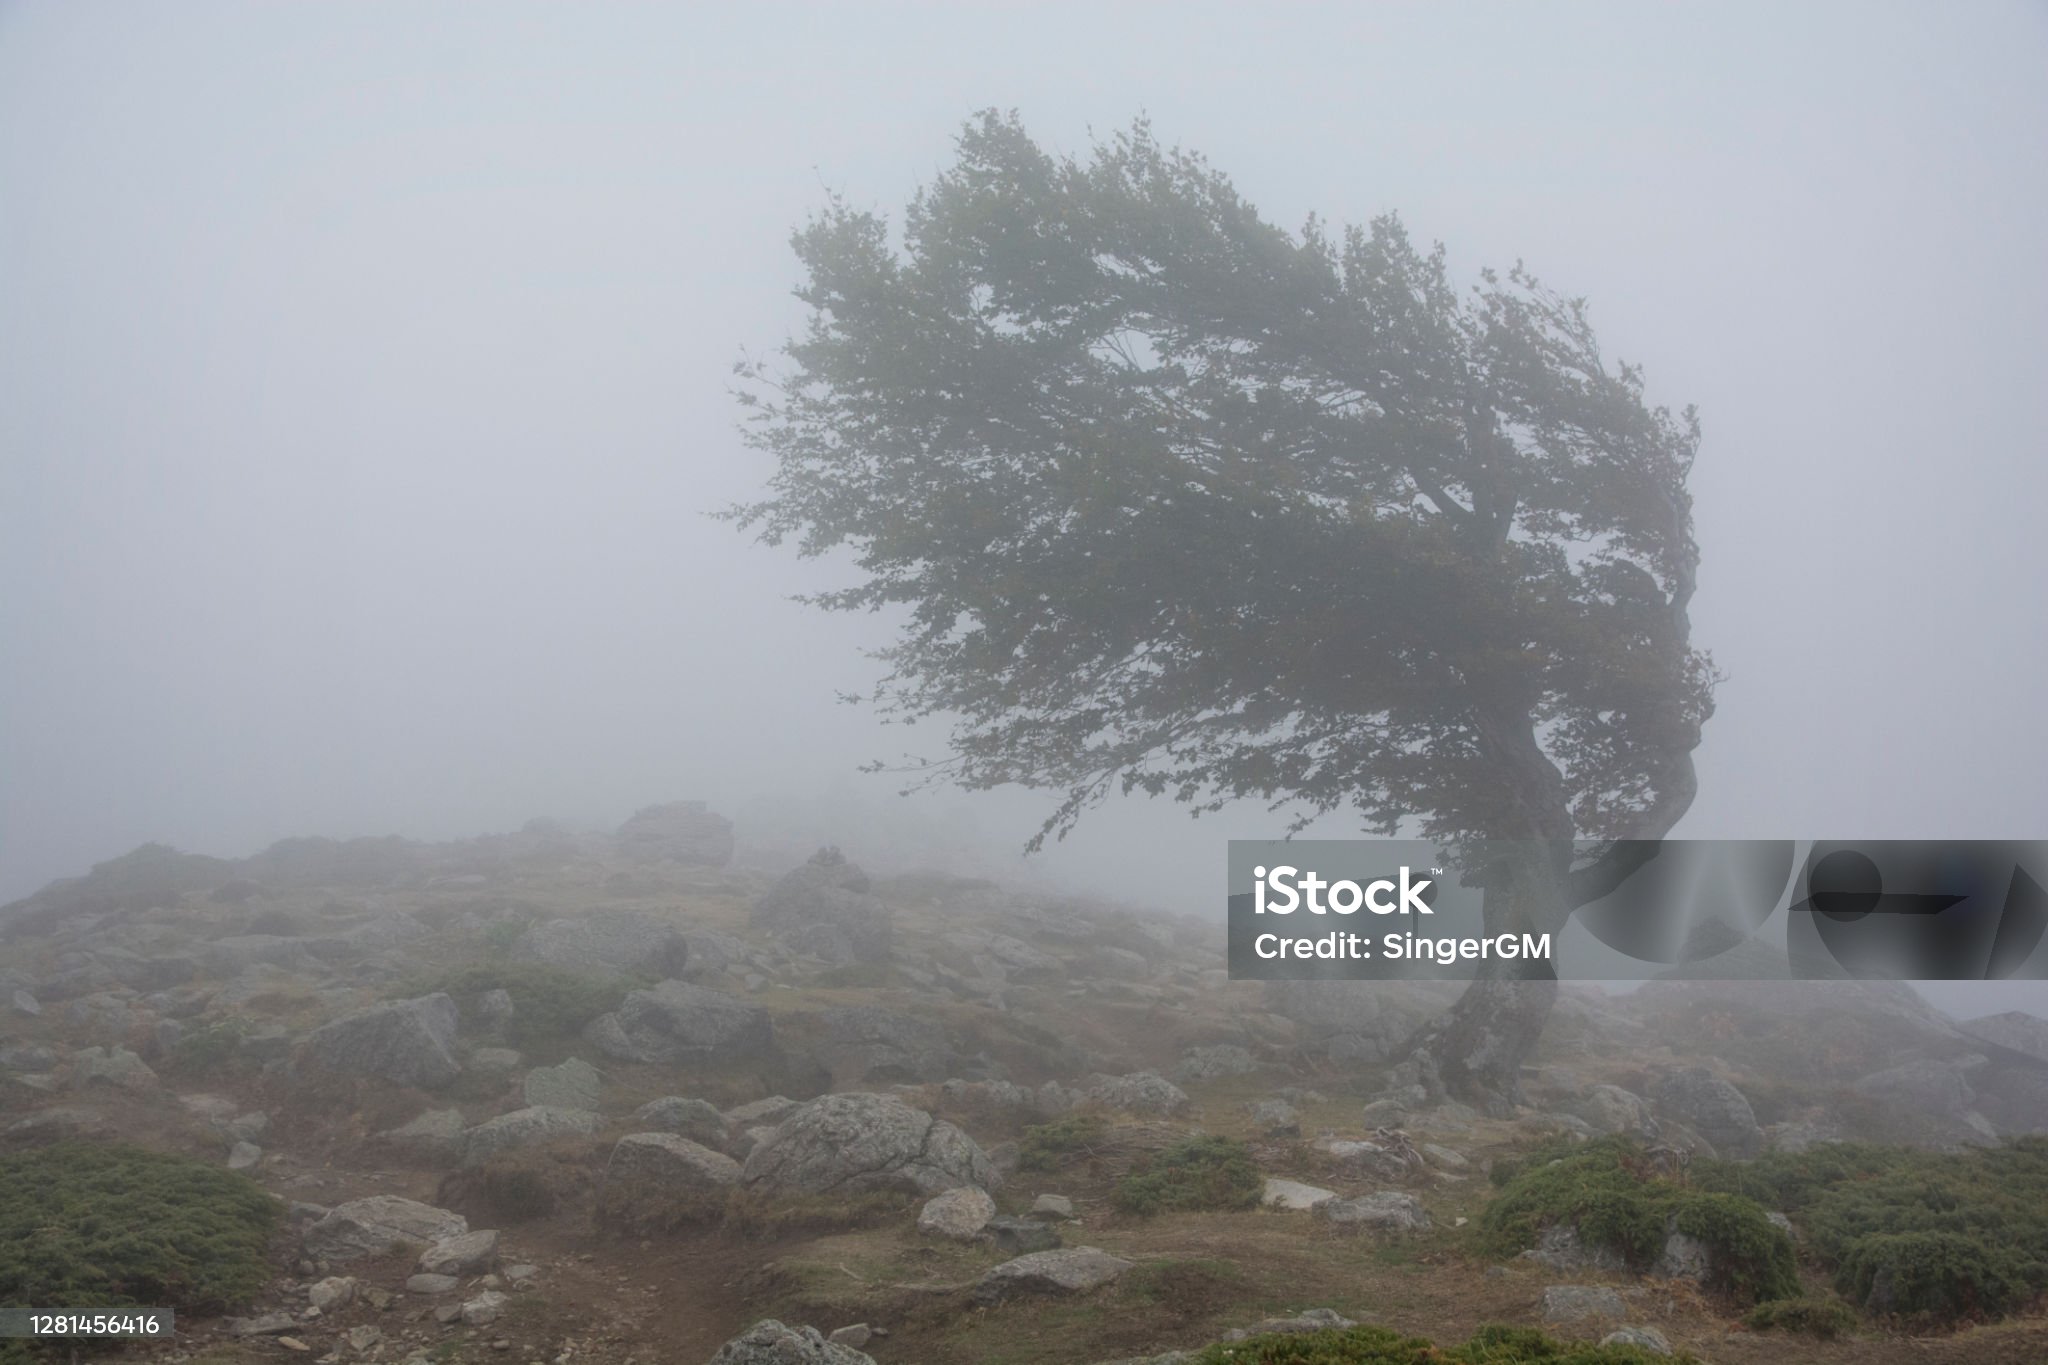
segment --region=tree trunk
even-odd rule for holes
[[[1449,1011],[1421,1027],[1401,1048],[1395,1082],[1421,1085],[1433,1100],[1452,1099],[1469,1104],[1492,1117],[1509,1117],[1521,1102],[1520,1069],[1539,1041],[1559,991],[1553,968],[1544,961],[1487,959],[1486,967]],[[1570,864],[1557,861],[1561,854],[1542,841],[1523,841],[1503,846],[1486,869],[1484,908],[1487,932],[1560,933],[1570,915],[1563,888],[1563,874]]]

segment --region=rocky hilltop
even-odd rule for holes
[[[611,833],[534,821],[516,833],[454,842],[294,839],[235,861],[146,846],[0,910],[0,1153],[71,1140],[136,1143],[244,1171],[288,1208],[264,1291],[231,1313],[200,1321],[166,1358],[224,1361],[310,1351],[320,1360],[801,1361],[1162,1358],[1244,1331],[1306,1330],[1363,1320],[1430,1334],[1504,1321],[1733,1359],[1776,1359],[1700,1297],[1580,1283],[1621,1268],[1551,1239],[1498,1266],[1457,1240],[1488,1204],[1486,1169],[1539,1143],[1617,1135],[1684,1159],[1746,1159],[1872,1136],[1953,1153],[2048,1129],[2048,1024],[2020,1014],[1957,1025],[1902,986],[1666,981],[1625,996],[1568,987],[1525,1089],[1532,1105],[1506,1120],[1431,1101],[1399,1056],[1400,1042],[1455,998],[1454,987],[1228,981],[1213,924],[939,874],[874,875],[833,847],[776,874],[736,867],[733,825],[698,802],[644,810]],[[1666,1247],[1658,1280],[1717,1284],[1709,1258]]]

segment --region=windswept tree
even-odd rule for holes
[[[776,362],[740,366],[750,442],[776,459],[769,495],[733,517],[807,556],[848,553],[861,581],[811,600],[833,611],[897,609],[904,620],[872,699],[885,715],[947,723],[951,746],[921,777],[977,790],[1017,783],[1061,794],[1034,847],[1112,791],[1169,795],[1201,812],[1253,797],[1306,822],[1348,808],[1366,831],[1456,841],[1523,841],[1483,874],[1489,923],[1554,930],[1611,879],[1610,860],[1573,862],[1573,839],[1661,838],[1694,799],[1693,752],[1710,711],[1714,669],[1689,638],[1697,557],[1686,481],[1699,437],[1695,415],[1648,405],[1637,369],[1603,359],[1581,301],[1553,294],[1520,268],[1459,290],[1441,250],[1419,251],[1394,216],[1335,234],[1314,219],[1294,234],[1263,220],[1201,156],[1161,146],[1143,121],[1080,159],[1047,155],[1014,119],[990,111],[965,126],[956,163],[911,201],[897,242],[884,219],[836,200],[794,236],[811,319]],[[1499,1108],[1555,997],[1555,981],[1484,979],[1410,1047],[1432,1085]]]

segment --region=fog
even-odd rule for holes
[[[1015,107],[1044,145],[1073,153],[1146,111],[1164,139],[1201,150],[1277,223],[1401,212],[1417,238],[1444,240],[1460,278],[1521,259],[1564,292],[1587,295],[1609,352],[1644,365],[1653,398],[1700,405],[1707,437],[1692,480],[1703,563],[1692,626],[1729,675],[1699,754],[1700,792],[1681,837],[2041,837],[2048,832],[2048,723],[2041,706],[2048,333],[2048,11],[2038,5],[1366,6],[125,6],[40,3],[0,10],[0,901],[149,840],[235,857],[289,834],[460,836],[552,816],[608,826],[649,801],[702,797],[753,828],[846,826],[848,852],[886,861],[889,843],[1169,907],[1213,907],[1227,838],[1275,835],[1286,819],[1253,806],[1194,822],[1171,803],[1115,802],[1029,865],[1018,853],[1052,803],[1043,793],[894,797],[898,779],[860,774],[863,761],[934,749],[834,699],[873,682],[883,622],[815,614],[787,600],[846,572],[759,546],[705,513],[759,493],[769,466],[737,439],[732,362],[773,350],[801,320],[787,234],[833,190],[892,215],[947,161],[958,124],[980,106]],[[2031,988],[1945,988],[1936,998],[1966,1014],[2042,998]]]

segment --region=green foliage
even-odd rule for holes
[[[1113,1202],[1120,1211],[1146,1215],[1171,1211],[1226,1210],[1256,1207],[1264,1182],[1243,1140],[1214,1135],[1200,1135],[1183,1140],[1151,1156],[1121,1182],[1113,1193]]]
[[[1696,1358],[1686,1353],[1658,1357],[1640,1348],[1557,1341],[1534,1329],[1494,1326],[1482,1328],[1463,1346],[1445,1348],[1380,1327],[1363,1326],[1347,1329],[1259,1336],[1240,1343],[1212,1345],[1195,1356],[1193,1365],[1652,1365],[1696,1365]]]
[[[1798,1154],[1772,1154],[1748,1163],[1706,1162],[1694,1166],[1693,1179],[1701,1186],[1746,1195],[1796,1217],[1816,1258],[1836,1271],[1836,1289],[1874,1311],[1946,1321],[2007,1315],[2048,1285],[2048,1139],[2030,1136],[2003,1147],[1949,1154],[1868,1144],[1823,1144]]]
[[[1803,1297],[1794,1299],[1777,1299],[1758,1304],[1743,1319],[1751,1330],[1777,1330],[1810,1335],[1826,1341],[1853,1333],[1859,1320],[1854,1310],[1836,1298]]]
[[[252,1028],[251,1022],[245,1017],[229,1017],[189,1031],[172,1046],[165,1068],[176,1074],[188,1076],[216,1076],[236,1068],[242,1060],[241,1048]]]
[[[1412,816],[1424,837],[1502,836],[1541,821],[1592,836],[1629,833],[1691,799],[1688,755],[1711,708],[1712,662],[1690,646],[1686,613],[1697,565],[1687,484],[1698,423],[1646,403],[1639,373],[1604,359],[1583,307],[1517,269],[1461,290],[1441,250],[1420,251],[1394,216],[1332,234],[1316,221],[1294,234],[1266,221],[1200,156],[1162,146],[1142,121],[1081,160],[1048,155],[1016,121],[990,111],[962,130],[958,158],[906,210],[900,249],[880,217],[837,200],[795,236],[811,323],[776,367],[741,364],[751,444],[775,457],[770,497],[731,515],[810,556],[844,546],[863,579],[809,600],[831,610],[896,610],[904,624],[876,698],[888,713],[951,723],[952,756],[922,776],[975,789],[1011,782],[1065,792],[1039,841],[1113,790],[1168,794],[1203,811],[1247,796],[1297,803],[1305,816],[1347,806],[1381,832]],[[1507,735],[1546,750],[1562,781],[1534,784]]]
[[[1669,1233],[1675,1229],[1711,1248],[1717,1288],[1746,1300],[1787,1297],[1798,1289],[1791,1247],[1784,1233],[1769,1223],[1761,1206],[1740,1194],[1693,1189],[1654,1175],[1638,1144],[1624,1137],[1609,1137],[1568,1147],[1547,1144],[1502,1177],[1502,1190],[1481,1215],[1481,1234],[1491,1251],[1508,1255],[1535,1244],[1544,1228],[1570,1225],[1586,1244],[1613,1250],[1639,1269],[1647,1266],[1660,1254]]]
[[[506,989],[514,1005],[510,1036],[516,1045],[531,1046],[574,1036],[594,1018],[618,1008],[633,983],[591,976],[538,962],[491,961],[470,964],[450,972],[407,980],[391,989],[390,997],[401,999],[445,991],[466,1011],[473,1008],[478,997],[493,989]]]
[[[249,1178],[206,1162],[119,1145],[65,1143],[0,1156],[0,1303],[22,1306],[85,1305],[170,1307],[186,1313],[214,1312],[242,1305],[268,1281],[266,1248],[281,1211],[277,1201]]]
[[[1022,1134],[1019,1144],[1019,1170],[1052,1172],[1100,1148],[1110,1131],[1107,1121],[1099,1115],[1077,1114],[1062,1117],[1049,1124],[1029,1127]]]

